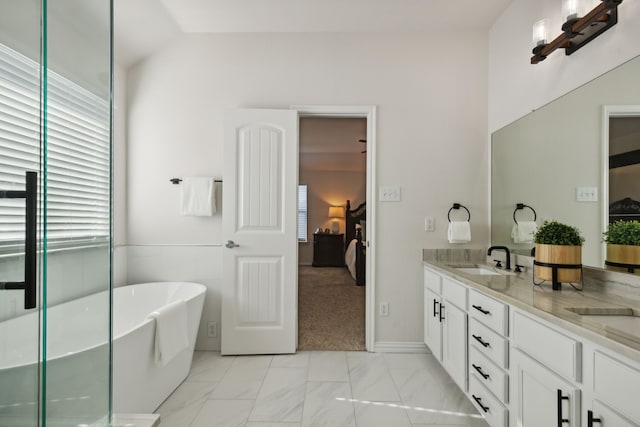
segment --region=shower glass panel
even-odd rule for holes
[[[110,225],[111,167],[111,2],[107,0],[46,0],[46,53],[47,65],[44,137],[45,177],[45,217],[44,238],[46,246],[44,280],[46,312],[46,328],[45,355],[46,360],[45,405],[46,426],[108,425],[110,409],[110,285],[111,229]]]
[[[40,273],[36,278],[36,307],[25,309],[25,289],[9,289],[25,281],[26,197],[0,197],[0,287],[5,287],[0,292],[0,426],[33,427],[39,424],[41,338],[41,282]],[[0,2],[0,191],[12,191],[15,196],[26,189],[26,172],[36,172],[40,181],[42,176],[41,141],[41,11],[40,0],[11,0]],[[38,239],[36,257],[37,272],[41,271],[42,259],[42,240]],[[37,208],[38,215],[37,223],[42,223],[41,204]]]
[[[26,171],[37,172],[37,198],[36,251],[25,250],[25,199],[0,197],[0,286],[9,289],[0,291],[0,426],[109,426],[111,415],[111,41],[111,0],[7,0],[0,2],[0,191],[24,191]],[[13,289],[24,275],[26,253],[36,253],[36,308],[23,308],[25,291]]]

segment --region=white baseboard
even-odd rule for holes
[[[376,342],[374,345],[374,352],[393,353],[431,353],[427,347],[424,343],[420,342]]]

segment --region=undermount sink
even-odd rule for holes
[[[480,267],[459,267],[461,268],[456,268],[457,271],[464,273],[475,275],[499,275],[501,274],[492,270]]]
[[[632,308],[624,307],[568,307],[567,310],[573,312],[582,316],[639,316]]]
[[[449,264],[449,266],[459,272],[468,274],[473,275],[499,275],[512,274],[509,272],[497,270],[491,267],[478,264]]]

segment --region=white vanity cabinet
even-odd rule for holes
[[[511,404],[511,412],[514,425],[521,427],[539,427],[543,426],[556,427],[580,427],[580,388],[560,376],[518,350],[514,350],[511,356],[512,369],[511,374],[512,393]]]
[[[443,332],[442,333],[442,362],[444,367],[452,378],[463,391],[467,391],[467,315],[466,310],[467,294],[467,290],[466,286],[445,277],[443,279],[442,302],[440,308],[442,315]]]
[[[447,372],[462,390],[467,391],[467,315],[466,311],[467,295],[467,287],[424,267],[424,341],[436,358],[440,361]]]
[[[586,388],[585,394],[583,416],[586,422],[585,427],[640,427],[640,364],[622,358],[599,349],[590,349],[589,354],[585,357],[587,366],[585,382]]]
[[[424,267],[424,342],[492,427],[640,427],[640,361],[623,356],[626,351],[616,352],[609,345],[595,343],[588,337],[594,332],[584,333],[547,314],[537,315],[535,310],[505,302],[493,292],[483,293],[483,287],[464,284],[444,273],[440,273]]]
[[[469,331],[468,335],[469,351],[469,394],[478,410],[483,413],[487,422],[493,427],[506,427],[508,423],[508,398],[509,376],[507,370],[509,364],[508,355],[509,344],[508,337],[508,305],[485,295],[473,289],[469,289]]]
[[[512,321],[513,332],[511,342],[512,347],[511,358],[511,412],[513,425],[524,427],[556,426],[561,427],[580,427],[581,389],[578,382],[581,376],[582,343],[570,336],[563,333],[561,329],[514,310]]]
[[[441,276],[424,267],[424,342],[438,361],[442,362],[442,322],[440,309],[441,299]]]

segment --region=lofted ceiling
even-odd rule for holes
[[[114,0],[114,32],[116,61],[126,68],[185,33],[274,32],[324,32],[345,33],[354,32],[365,33],[369,32],[434,33],[445,31],[481,31],[489,29],[512,0],[449,0],[445,1],[427,0]]]

